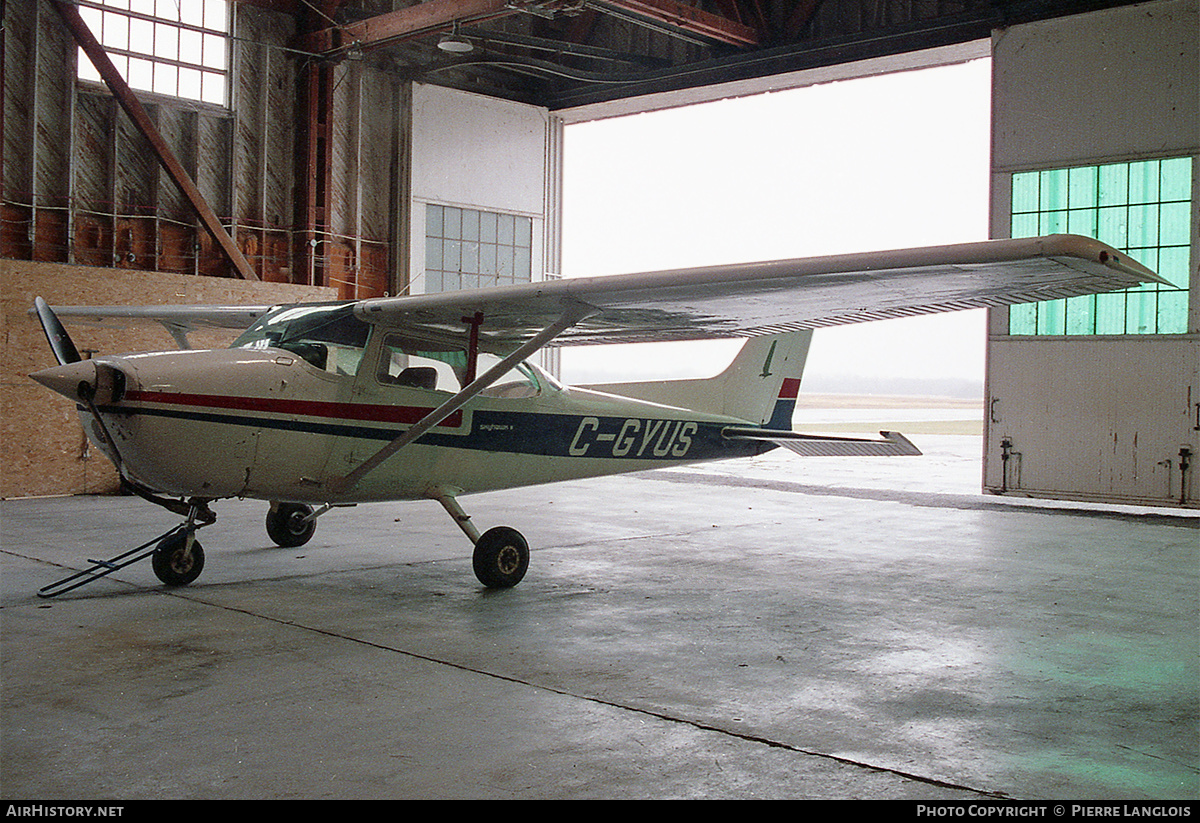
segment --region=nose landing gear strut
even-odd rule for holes
[[[198,577],[204,567],[204,553],[201,545],[194,535],[197,530],[213,523],[216,519],[205,501],[190,502],[187,518],[184,522],[143,544],[107,560],[89,559],[90,567],[39,589],[38,597],[49,598],[78,588],[149,557],[156,576],[165,584],[172,587],[187,585]]]

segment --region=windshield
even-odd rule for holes
[[[294,353],[318,369],[336,374],[353,375],[356,371],[369,337],[370,326],[355,317],[349,304],[282,307],[267,314],[234,341],[231,347],[253,349],[278,348]]]

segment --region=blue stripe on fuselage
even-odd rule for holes
[[[471,430],[465,433],[429,432],[415,441],[423,445],[491,452],[586,458],[679,461],[708,460],[760,454],[775,447],[769,443],[727,440],[720,435],[726,424],[678,419],[655,419],[480,410],[470,414]],[[354,425],[326,420],[294,419],[226,413],[188,408],[121,407],[105,407],[101,411],[119,415],[143,415],[254,428],[261,428],[387,442],[402,434],[407,429]]]

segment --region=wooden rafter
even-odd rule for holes
[[[762,39],[758,30],[742,23],[675,0],[604,0],[601,6],[608,5],[705,38],[741,48],[747,48],[760,45]]]
[[[346,25],[323,28],[301,38],[301,48],[317,54],[330,54],[355,49],[366,49],[447,29],[456,22],[474,22],[517,14],[523,6],[536,5],[543,7],[554,4],[530,0],[429,0],[429,1]],[[711,40],[743,48],[758,46],[763,39],[757,27],[674,0],[603,0],[597,7],[609,6]]]
[[[348,50],[354,48],[367,49],[390,42],[437,31],[452,25],[456,21],[489,19],[514,14],[520,10],[520,3],[512,0],[429,0],[429,1],[346,25],[328,27],[314,32],[302,38],[302,48],[313,53],[324,54]]]

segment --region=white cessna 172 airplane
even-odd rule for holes
[[[1161,280],[1115,249],[1083,237],[1057,235],[897,251],[545,282],[434,294],[279,307],[49,307],[39,297],[36,310],[59,364],[30,376],[74,402],[89,438],[114,462],[127,488],[182,515],[185,522],[145,544],[41,590],[52,597],[149,556],[158,579],[173,587],[195,581],[205,559],[194,532],[216,520],[208,504],[232,496],[268,500],[267,533],[280,546],[300,546],[312,537],[317,517],[332,507],[373,501],[433,499],[441,503],[474,545],[474,573],[487,587],[510,587],[522,580],[529,562],[528,544],[517,530],[499,525],[480,534],[458,502],[460,495],[681,464],[756,455],[781,445],[804,455],[919,455],[903,436],[882,431],[880,440],[822,437],[793,433],[791,421],[812,329],[831,325],[1106,292]],[[727,370],[712,379],[565,388],[526,360],[544,346],[718,338],[750,338]],[[181,350],[81,358],[58,316],[84,320],[151,320],[174,332]],[[227,350],[189,350],[185,333],[201,325],[246,329]]]

